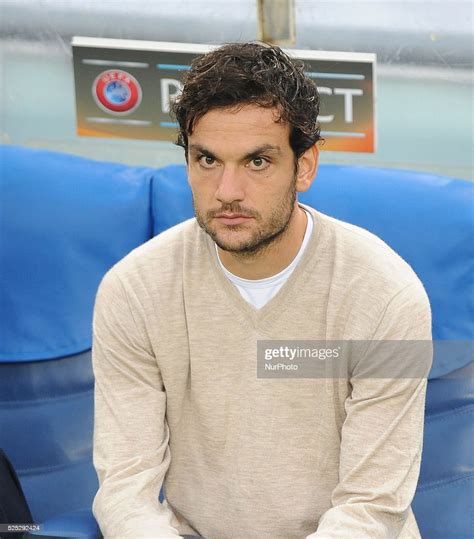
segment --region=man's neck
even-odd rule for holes
[[[302,244],[306,229],[307,223],[307,217],[306,212],[297,204],[292,215],[287,229],[277,238],[272,243],[253,255],[234,253],[218,249],[219,258],[226,269],[237,276],[246,279],[263,279],[277,274],[290,264],[296,256]]]

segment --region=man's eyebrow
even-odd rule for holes
[[[257,157],[264,153],[280,153],[282,149],[278,146],[270,145],[271,144],[266,144],[253,150],[244,156],[243,160],[249,160],[253,158]]]
[[[189,150],[191,151],[200,152],[205,155],[208,156],[215,157],[213,153],[202,146],[198,144],[190,144],[189,146]]]

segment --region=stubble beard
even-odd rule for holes
[[[193,197],[193,202],[196,219],[199,225],[211,238],[217,245],[221,249],[240,257],[251,258],[262,255],[270,246],[273,246],[279,242],[288,228],[295,208],[296,194],[296,176],[295,176],[288,190],[278,205],[272,212],[266,223],[255,231],[253,235],[248,239],[237,244],[234,242],[227,242],[222,238],[220,238],[218,232],[212,228],[212,224],[215,214],[224,212],[235,213],[241,213],[248,215],[261,222],[261,218],[260,214],[253,212],[243,211],[238,204],[223,205],[218,211],[209,211],[204,215],[197,208]],[[226,225],[231,232],[245,229],[245,225]]]

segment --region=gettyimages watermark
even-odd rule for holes
[[[386,340],[382,341],[366,340],[323,341],[307,340],[258,340],[257,345],[257,378],[412,378],[416,379],[427,378],[433,365],[447,365],[445,372],[457,371],[462,366],[459,377],[474,376],[474,340],[468,340]]]

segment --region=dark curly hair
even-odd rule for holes
[[[276,107],[279,111],[279,120],[290,124],[290,145],[297,159],[320,139],[320,129],[317,120],[319,112],[320,101],[316,85],[304,74],[304,63],[291,58],[278,47],[260,43],[231,43],[220,47],[194,60],[189,71],[184,75],[182,92],[173,104],[171,110],[179,125],[178,145],[184,148],[187,157],[188,136],[192,133],[196,122],[211,109],[248,104],[255,104],[267,108]]]

